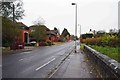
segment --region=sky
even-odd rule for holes
[[[85,33],[89,32],[90,29],[98,31],[99,30],[104,30],[108,32],[110,28],[111,29],[115,29],[114,28],[118,29],[118,1],[120,0],[23,0],[24,5],[23,6],[23,7],[25,11],[25,15],[21,21],[28,26],[30,26],[34,24],[34,22],[38,20],[39,18],[41,21],[45,21],[45,25],[50,29],[54,29],[54,27],[58,28],[60,30],[60,34],[62,32],[64,28],[67,28],[70,33],[74,35],[75,33],[75,5],[71,5],[71,3],[76,3],[78,8],[77,9],[78,12],[77,13],[78,16],[77,19],[78,24],[77,29],[77,34],[79,37],[80,31],[80,24],[81,26],[81,33]]]

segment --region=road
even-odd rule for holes
[[[74,42],[70,41],[72,42],[66,42],[68,43],[58,45],[43,47],[36,48],[31,51],[23,52],[5,56],[2,57],[2,63],[3,61],[2,70],[2,77],[5,78],[46,78],[51,71],[52,70],[61,62],[61,60],[65,58],[65,56],[67,56],[74,47]]]

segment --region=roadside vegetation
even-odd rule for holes
[[[11,2],[2,2],[2,8],[0,8],[0,13],[1,11],[2,16],[0,16],[2,19],[2,46],[7,47],[12,45],[10,44],[13,44],[20,34],[20,32],[18,28],[18,25],[16,24],[16,20],[18,20],[22,19],[24,15],[23,2],[21,0],[17,1],[13,1],[17,3],[15,4],[14,5],[15,8],[14,13],[14,17],[13,14],[13,6]]]
[[[17,40],[19,35],[20,37],[20,31],[17,24],[14,22],[5,17],[2,17],[2,46],[7,47],[11,46],[11,44],[13,44],[16,40],[16,38]]]
[[[113,59],[114,59],[119,62],[120,62],[120,52],[119,54],[118,50],[120,47],[113,47],[105,46],[107,47],[93,45],[89,45],[90,47],[100,52],[101,53],[106,55]]]
[[[83,42],[81,45],[80,43],[80,49],[83,50],[85,45]]]
[[[84,39],[81,39],[81,43],[85,43],[81,45],[82,50],[84,45],[85,44],[98,51],[101,53],[106,55],[113,59],[114,59],[119,62],[120,62],[120,36],[119,32],[117,33],[111,33],[113,34],[109,33],[105,33],[101,35],[102,34],[93,34],[93,36],[90,35],[88,38],[84,35],[85,36]]]
[[[63,42],[53,42],[54,45],[61,44],[65,43]]]

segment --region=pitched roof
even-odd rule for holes
[[[29,27],[27,26],[21,22],[17,22],[17,23],[21,29],[24,29],[29,30]]]
[[[39,25],[33,25],[28,27],[31,29],[35,27]],[[43,25],[41,26],[44,26],[46,29],[46,31],[50,31],[50,29]]]
[[[48,33],[46,34],[50,34],[55,35],[57,34],[51,30],[46,32]]]

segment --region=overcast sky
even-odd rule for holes
[[[114,29],[114,28],[118,29],[118,1],[120,0],[23,0],[24,5],[23,7],[25,11],[25,16],[21,21],[27,25],[28,26],[32,25],[34,21],[41,17],[45,20],[45,24],[49,29],[53,29],[55,27],[59,28],[59,29],[61,33],[64,28],[67,28],[70,33],[73,34],[75,33],[75,6],[70,4],[73,3],[77,3],[78,9],[78,24],[82,25],[81,26],[82,32],[83,33],[89,32],[89,29],[96,30],[102,30],[109,31],[109,29]],[[79,36],[80,29],[79,25],[78,28],[78,34]]]

